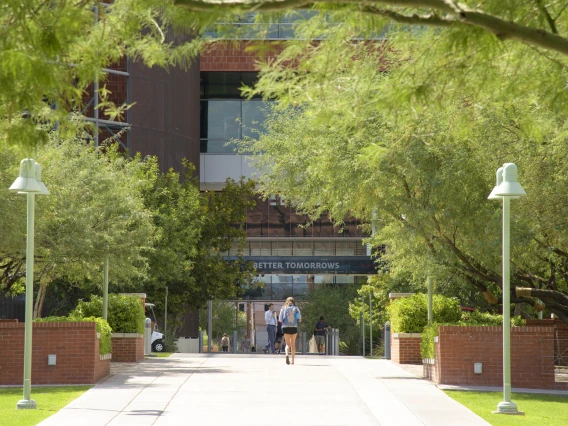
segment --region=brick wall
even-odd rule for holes
[[[110,359],[101,360],[99,353],[99,339],[96,332],[95,323],[83,322],[70,322],[68,323],[34,323],[32,335],[32,384],[93,384],[110,374]],[[23,380],[24,334],[24,323],[0,323],[0,385],[21,385]],[[57,356],[55,366],[47,366],[49,353]]]
[[[142,334],[134,333],[112,333],[112,359],[116,362],[137,362],[144,359],[144,340]]]
[[[436,357],[434,363],[424,362],[424,376],[439,384],[487,386],[503,386],[502,373],[502,327],[461,326],[441,326],[439,330],[438,342],[435,343]],[[511,327],[511,381],[513,387],[541,389],[568,389],[568,383],[557,383],[554,374],[554,347],[555,329],[551,327]],[[482,363],[482,374],[474,374],[474,363]]]
[[[391,333],[391,360],[396,363],[403,364],[422,364],[422,359],[420,349],[421,337],[421,333]]]
[[[246,41],[239,41],[223,42],[219,41],[210,43],[209,45],[200,56],[200,71],[257,71],[257,61],[273,58],[283,50],[284,46],[283,42],[274,41],[268,42],[257,41],[253,43]],[[263,45],[261,49],[251,49],[252,45]]]

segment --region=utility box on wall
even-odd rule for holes
[[[56,364],[56,354],[49,354],[48,357],[48,366],[55,366]]]

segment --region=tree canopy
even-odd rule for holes
[[[0,8],[1,35],[0,43],[0,141],[25,146],[36,146],[47,141],[47,132],[38,123],[56,123],[63,135],[73,135],[87,123],[67,120],[69,111],[81,111],[90,83],[101,80],[101,110],[110,119],[118,119],[130,105],[113,105],[105,87],[106,70],[125,56],[135,61],[142,61],[150,67],[189,66],[211,39],[204,36],[205,29],[217,28],[222,38],[235,36],[236,23],[247,13],[256,12],[260,39],[264,27],[259,24],[277,22],[282,19],[297,22],[295,36],[306,44],[330,36],[324,26],[338,26],[348,31],[343,35],[352,39],[379,40],[391,49],[403,42],[410,43],[417,34],[424,32],[434,34],[430,44],[412,52],[411,60],[407,60],[407,85],[402,93],[414,88],[414,93],[421,93],[430,86],[431,79],[457,83],[469,80],[474,70],[490,66],[495,59],[509,56],[509,49],[526,46],[523,58],[510,64],[510,73],[503,78],[503,85],[514,91],[518,73],[513,70],[534,68],[535,76],[540,70],[540,61],[552,67],[547,79],[535,78],[533,84],[541,86],[551,100],[565,96],[564,86],[568,41],[566,34],[568,12],[564,1],[486,1],[481,5],[473,1],[457,2],[450,0],[354,0],[343,2],[328,1],[280,0],[255,1],[245,0],[122,0],[106,4],[97,0],[74,2],[47,2],[43,0],[6,0]],[[307,20],[297,12],[309,11]],[[430,74],[418,72],[428,65]],[[474,82],[484,84],[482,77]]]
[[[246,150],[255,153],[254,160],[261,171],[259,185],[266,194],[281,193],[304,212],[316,217],[326,210],[338,221],[350,214],[371,222],[373,210],[379,218],[374,243],[388,248],[383,256],[391,275],[412,273],[415,281],[423,281],[427,274],[462,287],[473,286],[490,303],[496,303],[501,290],[501,204],[486,200],[495,182],[495,172],[504,162],[515,162],[519,168],[519,178],[529,196],[512,202],[513,286],[533,288],[529,295],[539,297],[551,311],[568,321],[567,276],[565,254],[568,225],[561,213],[568,189],[566,185],[566,116],[563,110],[550,105],[546,94],[528,80],[529,74],[520,73],[519,85],[525,90],[523,97],[499,89],[512,61],[520,61],[527,49],[518,47],[487,70],[484,86],[447,84],[443,79],[432,79],[428,94],[411,102],[402,102],[399,81],[406,76],[405,60],[410,52],[401,46],[397,51],[385,53],[366,43],[338,42],[335,38],[312,47],[318,54],[307,55],[292,74],[294,81],[282,77],[288,70],[284,64],[286,54],[265,68],[256,90],[283,100],[274,110],[265,134],[244,144]],[[536,299],[514,294],[512,300],[535,306]],[[386,57],[392,65],[386,73],[376,65]],[[348,55],[352,61],[337,61],[338,55]]]
[[[207,193],[201,196],[196,180],[191,177],[193,165],[186,164],[187,176],[171,171],[160,173],[156,157],[125,157],[115,145],[105,145],[97,149],[88,145],[84,139],[59,139],[58,131],[47,132],[53,140],[37,149],[35,158],[43,167],[43,180],[52,194],[45,196],[36,196],[35,280],[39,285],[35,314],[40,317],[42,304],[52,284],[67,285],[84,289],[84,297],[100,291],[104,258],[108,256],[110,283],[120,291],[146,292],[162,307],[164,287],[168,285],[170,294],[170,311],[179,316],[189,307],[198,307],[209,298],[235,298],[244,286],[252,281],[251,268],[245,261],[227,263],[225,257],[230,248],[242,251],[245,238],[242,228],[247,206],[251,206],[254,182],[227,182],[227,191],[221,194]],[[26,207],[25,198],[9,192],[8,188],[17,175],[18,160],[22,155],[16,147],[0,150],[0,186],[0,223],[4,231],[0,251],[0,294],[18,294],[22,292],[25,273],[25,247]],[[67,293],[56,291],[62,298]]]

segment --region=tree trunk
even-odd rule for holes
[[[35,304],[33,315],[33,319],[41,318],[41,314],[43,307],[45,296],[47,289],[47,283],[41,283],[39,289],[37,298]]]

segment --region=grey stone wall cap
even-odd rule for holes
[[[135,333],[112,333],[111,336],[113,338],[143,338],[143,334]]]
[[[393,338],[421,338],[423,334],[419,333],[394,333],[392,334]]]
[[[389,299],[392,300],[400,298],[410,297],[416,293],[398,293],[392,292],[394,293],[389,293]]]
[[[146,299],[146,293],[119,293],[119,295],[124,296],[135,296]]]

